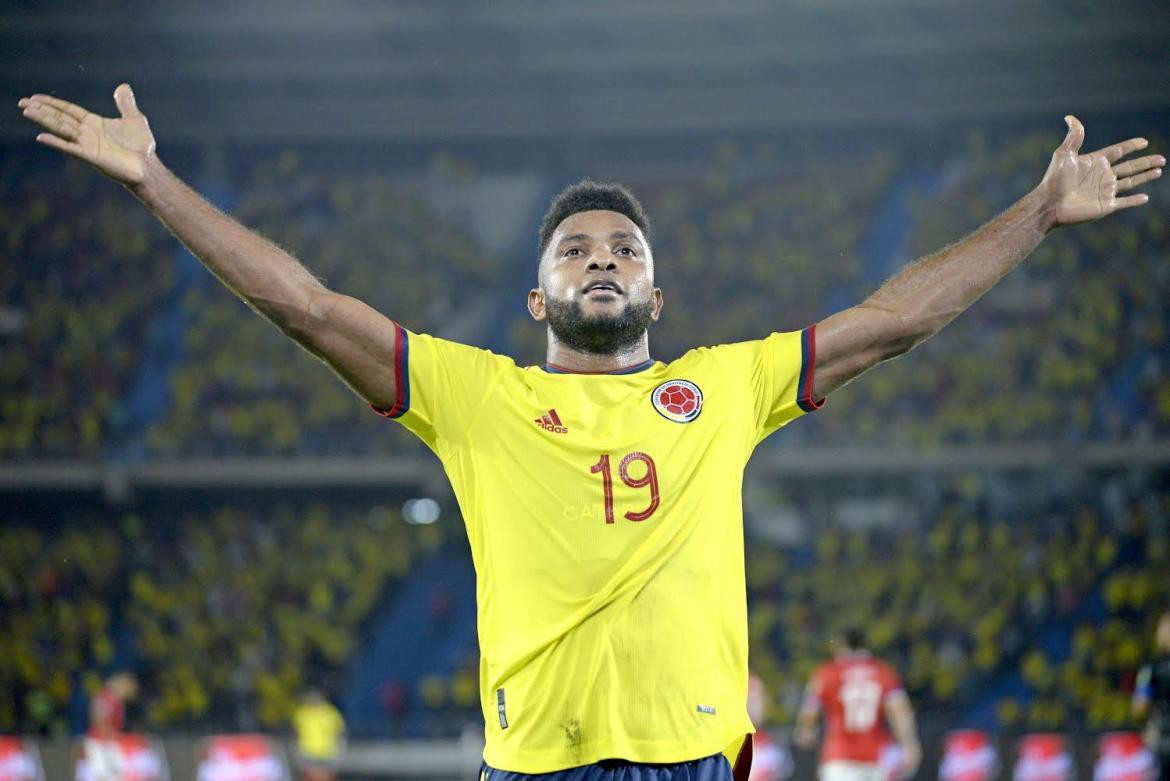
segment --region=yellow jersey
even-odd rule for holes
[[[300,754],[309,759],[322,760],[335,759],[340,753],[345,727],[344,720],[336,708],[328,702],[300,704],[292,715],[292,723],[297,736],[297,744]]]
[[[612,758],[651,763],[682,762],[718,753],[754,730],[746,711],[748,653],[741,492],[743,470],[755,446],[774,430],[822,403],[813,401],[814,327],[747,342],[695,349],[670,364],[652,361],[609,374],[566,373],[554,366],[518,367],[509,357],[405,330],[396,324],[397,403],[380,413],[400,420],[440,458],[458,499],[476,568],[481,700],[486,726],[485,762],[494,768],[523,773],[550,772]]]

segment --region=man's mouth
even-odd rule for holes
[[[599,293],[621,294],[620,286],[615,283],[598,281],[591,283],[585,287],[583,292],[587,295]]]

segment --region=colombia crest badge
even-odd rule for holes
[[[695,384],[687,380],[673,379],[662,383],[653,390],[651,400],[656,411],[665,418],[675,423],[689,423],[697,418],[701,412],[703,404],[703,395],[701,389]]]

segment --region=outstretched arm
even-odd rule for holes
[[[1067,137],[1055,152],[1041,184],[1009,209],[961,241],[913,263],[889,280],[863,303],[833,315],[817,324],[814,398],[822,398],[879,363],[902,354],[932,336],[969,307],[1015,267],[1056,227],[1095,220],[1122,209],[1143,205],[1149,198],[1144,194],[1118,195],[1159,177],[1166,158],[1156,154],[1120,163],[1122,158],[1147,146],[1147,140],[1138,137],[1085,155],[1079,153],[1085,130],[1077,119],[1069,115]]]
[[[359,394],[376,407],[389,408],[395,404],[394,325],[390,320],[356,299],[328,290],[297,259],[217,209],[173,174],[159,161],[147,119],[138,109],[130,86],[122,83],[113,94],[121,117],[105,118],[62,100],[41,93],[19,101],[24,115],[47,130],[37,135],[37,141],[90,163],[98,170],[129,188],[208,269],[255,310],[327,364]]]

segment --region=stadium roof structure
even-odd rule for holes
[[[1062,117],[1064,113],[1163,112],[1170,103],[1170,16],[1161,0],[979,0],[804,0],[713,3],[708,0],[557,2],[538,0],[411,2],[257,0],[249,3],[59,2],[7,4],[0,14],[0,82],[10,98],[46,90],[109,111],[112,86],[124,79],[135,84],[141,103],[169,140],[440,140],[714,132],[861,124],[894,127],[982,118]],[[15,110],[0,116],[0,138],[28,139],[28,130]]]

